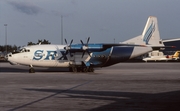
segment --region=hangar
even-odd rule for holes
[[[166,55],[172,55],[178,50],[180,50],[180,38],[175,38],[177,39],[165,39],[161,41],[163,42],[165,46],[175,46],[175,48],[167,48],[161,52],[165,53],[163,54]]]

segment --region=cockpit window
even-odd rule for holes
[[[26,52],[30,52],[30,49],[22,48],[22,50],[21,48],[19,52],[21,53]]]
[[[24,52],[30,52],[30,50],[29,49],[25,49]]]
[[[14,51],[11,53],[13,54],[19,53],[30,52],[30,49],[22,48],[19,49]]]

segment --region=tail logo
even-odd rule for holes
[[[155,24],[152,20],[152,22],[145,34],[143,38],[143,40],[147,45],[149,41],[152,36],[152,35],[155,30]]]

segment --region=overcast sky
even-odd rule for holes
[[[71,39],[73,39],[75,43],[80,43],[80,40],[86,41],[87,37],[91,37],[90,43],[113,43],[115,38],[115,42],[120,42],[124,41],[141,34],[143,30],[147,20],[148,16],[156,16],[158,19],[160,34],[162,39],[173,38],[180,38],[180,0],[0,0],[0,45],[5,45],[5,28],[4,24],[8,24],[7,29],[8,44],[20,46],[25,45],[31,41],[36,43],[40,39],[44,39],[48,40],[53,44],[61,44],[61,14],[63,17],[63,36],[70,42]]]

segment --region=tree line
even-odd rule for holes
[[[6,52],[6,48],[7,48],[7,52],[12,52],[19,49],[20,47],[21,49],[21,46],[11,45],[6,45],[8,46],[4,45],[0,45],[0,52]],[[51,44],[51,42],[48,42],[50,41],[43,39],[45,40],[38,40],[38,42],[37,43],[29,42],[28,41],[27,46],[31,45],[44,44]]]
[[[19,48],[20,48],[20,46],[18,47],[19,46],[13,45],[14,46],[10,45],[7,45],[7,52],[13,52],[13,51],[18,49]],[[2,46],[0,44],[0,51],[2,52],[6,52],[6,45]]]
[[[44,44],[51,44],[51,42],[48,42],[50,41],[43,39],[45,40],[38,40],[38,42],[37,43],[29,42],[28,41],[27,46],[31,45]]]

